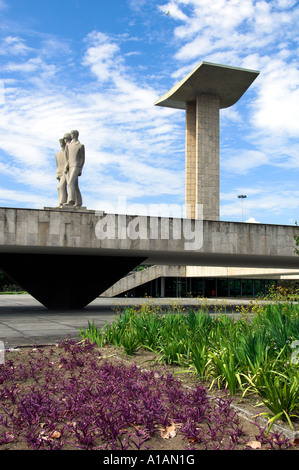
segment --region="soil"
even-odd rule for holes
[[[124,363],[126,365],[137,364],[141,369],[150,370],[155,370],[158,374],[162,369],[174,373],[175,377],[180,379],[185,387],[190,387],[194,388],[200,381],[195,374],[185,373],[178,373],[182,370],[174,365],[166,366],[157,361],[157,356],[149,351],[141,349],[131,356],[124,353],[122,349],[111,346],[107,346],[99,348],[102,359],[114,362],[115,361]],[[266,444],[259,444],[256,439],[260,429],[265,427],[267,423],[266,420],[254,417],[259,412],[267,411],[265,407],[256,407],[258,401],[256,397],[247,397],[243,398],[239,395],[235,395],[232,399],[231,405],[238,413],[240,425],[245,433],[244,445],[236,447],[236,450],[265,450],[270,447]],[[146,442],[146,448],[156,451],[185,451],[188,445],[188,443],[178,431],[167,433],[167,430],[159,428],[155,432]],[[271,429],[289,438],[289,444],[285,450],[299,450],[299,444],[294,439],[295,431],[299,431],[299,424],[295,422],[295,430],[291,430],[284,421],[280,421]],[[28,445],[26,441],[20,437],[8,443],[0,444],[0,450],[28,450]],[[22,356],[22,361],[26,362],[26,355],[33,348],[23,347],[8,354],[10,354]],[[212,397],[226,396],[217,390],[210,390],[208,394]],[[78,448],[67,445],[61,450],[78,450]],[[3,431],[0,424],[0,438]],[[52,346],[44,346],[45,351]],[[59,356],[59,348],[57,348],[57,353]]]

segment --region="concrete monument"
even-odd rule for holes
[[[65,148],[66,162],[65,172],[67,180],[68,192],[68,196],[67,200],[64,204],[64,206],[68,206],[80,208],[82,205],[82,198],[81,193],[79,188],[78,179],[81,175],[83,166],[85,162],[85,149],[84,145],[80,143],[78,139],[79,133],[77,130],[72,130],[70,134],[71,134],[71,142],[67,143]]]
[[[186,110],[186,141],[185,202],[190,211],[189,217],[197,218],[197,205],[203,205],[203,220],[219,220],[219,210],[220,206],[219,189],[219,109],[230,107],[239,100],[258,75],[258,71],[244,69],[205,62],[201,62],[197,67],[157,101],[155,105]]]
[[[65,149],[66,143],[64,137],[58,140],[62,149],[55,155],[56,163],[56,179],[59,181],[58,186],[58,202],[60,208],[63,204],[67,202],[67,183],[65,170],[66,164],[66,160]]]

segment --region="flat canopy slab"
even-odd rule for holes
[[[216,95],[220,97],[220,108],[226,108],[231,106],[237,102],[246,91],[259,74],[259,71],[249,70],[205,62],[201,62],[196,68],[171,89],[155,103],[155,105],[173,108],[186,109],[186,102],[192,102],[196,101],[196,96],[202,94]]]

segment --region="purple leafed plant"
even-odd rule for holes
[[[17,445],[21,448],[54,450],[74,448],[85,449],[108,449],[137,450],[150,448],[152,437],[159,435],[159,430],[175,425],[177,433],[186,444],[186,448],[219,449],[245,448],[244,434],[229,400],[224,398],[213,400],[209,398],[205,387],[201,385],[192,389],[186,388],[169,373],[140,370],[135,364],[126,367],[123,363],[102,358],[96,345],[87,341],[66,340],[54,348],[38,348],[19,354],[14,353],[0,368],[0,449],[4,446]],[[288,444],[282,436],[266,437],[261,433],[260,441],[266,440],[266,444],[276,448],[286,448]]]

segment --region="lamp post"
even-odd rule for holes
[[[245,195],[238,195],[238,199],[239,197],[242,201],[242,207],[241,218],[241,222],[243,222],[243,199],[247,198],[247,196]]]

